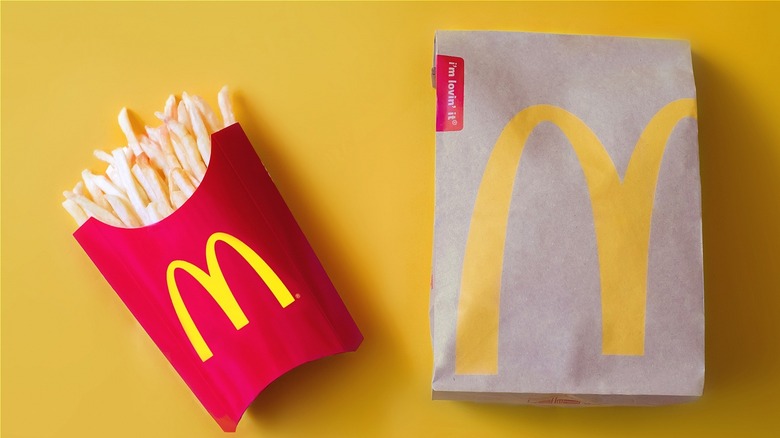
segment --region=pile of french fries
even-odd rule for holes
[[[71,191],[64,191],[65,200],[62,205],[80,226],[91,216],[111,226],[128,228],[145,226],[160,221],[182,205],[193,193],[203,178],[211,156],[211,134],[235,122],[227,87],[223,87],[218,94],[218,104],[222,118],[221,122],[206,102],[199,97],[182,93],[181,100],[172,95],[166,101],[164,111],[154,114],[163,123],[155,128],[146,127],[144,134],[136,135],[131,124],[126,108],[122,108],[118,118],[119,124],[128,141],[127,146],[117,148],[110,153],[99,150],[94,151],[95,156],[108,164],[104,174],[95,174],[86,169],[81,173],[82,178]]]

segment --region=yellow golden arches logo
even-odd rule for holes
[[[536,126],[543,122],[553,122],[566,135],[578,158],[588,186],[592,207],[600,268],[602,315],[602,355],[644,355],[644,342],[649,239],[656,184],[665,147],[671,132],[682,118],[697,116],[695,100],[688,98],[671,102],[657,112],[640,135],[622,183],[610,157],[592,130],[581,120],[564,109],[549,105],[531,106],[521,111],[505,126],[489,158],[477,196],[469,230],[462,273],[456,332],[456,374],[498,374],[498,343],[500,291],[507,222],[515,176],[526,141]]]
[[[175,312],[189,340],[192,344],[200,358],[204,362],[213,356],[212,352],[201,335],[184,303],[175,278],[175,273],[178,268],[189,274],[206,289],[232,323],[237,330],[247,325],[249,321],[236,300],[227,283],[216,256],[215,246],[217,242],[223,242],[230,246],[244,258],[266,284],[283,309],[293,302],[294,298],[286,286],[269,266],[254,250],[232,235],[218,231],[210,236],[206,245],[207,272],[186,261],[176,260],[169,264],[167,270],[167,285]]]

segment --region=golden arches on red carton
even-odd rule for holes
[[[237,238],[224,232],[217,232],[210,236],[205,247],[207,267],[205,271],[189,262],[181,260],[174,260],[168,266],[166,276],[168,289],[175,312],[189,340],[203,362],[214,356],[198,329],[183,300],[176,281],[175,274],[177,269],[181,269],[191,275],[209,293],[237,330],[247,325],[249,321],[233,295],[222,271],[216,255],[216,242],[222,242],[233,248],[255,271],[268,287],[282,308],[285,308],[295,300],[292,294],[274,271],[253,249]]]

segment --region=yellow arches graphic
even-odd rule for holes
[[[200,358],[204,362],[213,356],[212,352],[201,335],[182,299],[175,277],[176,270],[181,269],[189,274],[206,289],[232,323],[237,330],[247,325],[249,321],[234,296],[227,283],[216,256],[215,245],[220,241],[229,245],[245,259],[270,289],[283,309],[294,301],[292,294],[277,275],[255,251],[234,236],[222,232],[218,232],[211,235],[207,241],[206,248],[207,272],[186,261],[175,260],[169,264],[166,275],[169,292],[175,312],[187,336]]]
[[[622,183],[609,155],[596,135],[581,119],[561,108],[549,105],[531,106],[517,113],[503,130],[490,155],[476,199],[465,252],[461,283],[456,334],[456,374],[497,374],[500,291],[507,223],[514,182],[525,143],[536,126],[544,122],[552,122],[566,135],[578,158],[588,186],[593,213],[600,271],[602,314],[602,355],[644,355],[644,343],[649,239],[656,184],[666,144],[674,128],[682,118],[697,116],[695,100],[690,98],[672,101],[654,115],[638,139]]]

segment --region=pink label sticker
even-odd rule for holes
[[[443,55],[436,55],[436,80],[437,107],[436,118],[436,131],[458,131],[463,129],[464,83],[464,62],[463,58]]]

